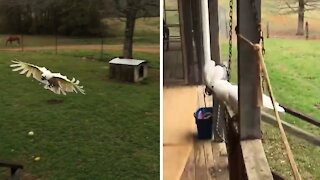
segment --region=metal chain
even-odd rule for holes
[[[227,76],[227,80],[230,81],[230,75],[231,77],[230,73],[231,69],[232,51],[232,41],[233,25],[233,0],[230,0],[229,3],[230,10],[229,11],[229,57],[228,61]]]
[[[216,126],[216,130],[217,134],[221,140],[224,140],[223,136],[221,135],[219,129],[219,125],[220,113],[221,105],[218,105],[217,121]]]
[[[264,38],[263,32],[262,30],[261,21],[257,11],[255,0],[251,0],[251,4],[255,20],[258,32],[260,37],[259,38],[259,44],[261,40],[262,46],[262,52],[263,56],[265,53]]]
[[[263,56],[265,54],[264,37],[261,24],[261,19],[258,15],[257,9],[256,6],[255,0],[251,0],[251,4],[255,20],[258,32],[260,37],[259,38],[259,43],[261,42],[262,48],[262,52]],[[264,78],[262,73],[260,73],[261,81],[262,91],[264,91],[265,78]]]
[[[233,0],[230,0],[229,3],[229,38],[229,56],[228,60],[227,75],[227,80],[230,81],[231,75],[231,71],[232,53],[232,43],[233,25]],[[220,105],[218,108],[218,114],[216,126],[216,130],[219,137],[224,140],[222,136],[219,131],[219,127],[220,111]],[[228,117],[228,113],[227,108],[224,108],[225,125],[227,126],[229,120]]]

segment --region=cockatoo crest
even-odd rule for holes
[[[25,74],[26,72],[26,76],[29,77],[32,75],[33,78],[44,84],[44,88],[50,90],[55,93],[57,94],[61,94],[66,95],[66,92],[75,92],[77,93],[78,91],[83,94],[85,94],[85,92],[83,88],[83,86],[79,86],[80,81],[74,79],[70,80],[65,76],[64,76],[59,73],[53,73],[48,70],[44,67],[39,67],[35,65],[15,60],[12,60],[13,64],[9,66],[15,68],[11,71],[20,71],[20,74]]]

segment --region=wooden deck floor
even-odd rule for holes
[[[229,178],[228,164],[228,160],[226,148],[225,143],[216,143],[210,140],[198,140],[194,139],[194,150],[190,155],[188,161],[186,165],[183,173],[180,179],[183,180],[228,180]]]
[[[218,143],[211,140],[200,140],[194,137],[193,142],[193,149],[189,156],[188,160],[186,164],[183,172],[180,179],[183,180],[228,180],[229,178],[228,163],[228,159],[226,147],[226,143]],[[204,99],[203,95],[204,87],[198,87],[197,92],[198,107],[204,107]],[[206,105],[209,107],[213,105],[212,96],[206,98]]]
[[[199,140],[195,137],[196,133],[196,126],[193,114],[198,107],[212,106],[212,97],[206,97],[204,101],[203,93],[205,88],[201,86],[197,87],[190,87],[185,86],[181,87],[164,88],[164,119],[163,126],[164,130],[163,139],[163,163],[164,179],[167,180],[176,180],[180,179],[185,180],[210,180],[208,179],[224,180],[229,179],[227,157],[226,148],[224,143],[215,143],[210,140]]]

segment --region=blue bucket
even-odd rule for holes
[[[195,120],[196,120],[197,128],[198,139],[211,139],[212,137],[212,120],[213,108],[201,107],[203,108],[199,108],[194,114]]]

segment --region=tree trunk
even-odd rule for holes
[[[299,0],[298,18],[298,26],[296,35],[304,35],[304,0]]]
[[[127,13],[126,21],[125,34],[124,40],[123,53],[123,57],[126,58],[132,58],[132,54],[133,40],[134,30],[136,18],[136,12]]]

